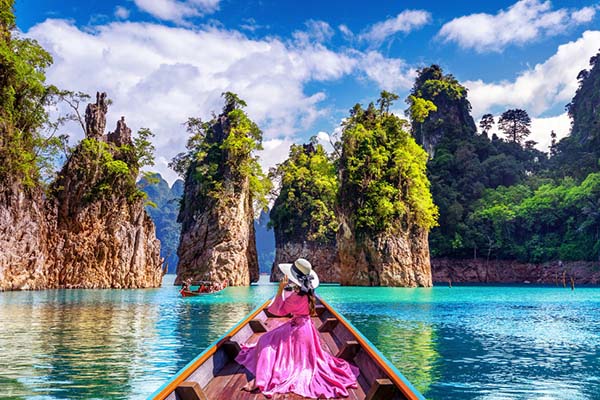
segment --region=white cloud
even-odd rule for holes
[[[431,15],[429,12],[422,10],[406,10],[396,15],[398,16],[377,23],[373,25],[367,30],[359,35],[360,39],[371,43],[377,45],[384,41],[387,38],[399,32],[408,33],[425,25],[431,21]]]
[[[561,33],[573,26],[591,21],[595,15],[596,7],[587,7],[580,9],[571,10],[564,8],[552,11],[551,1],[531,0],[520,0],[506,10],[501,10],[495,15],[481,13],[464,16],[454,19],[443,26],[438,35],[446,42],[455,42],[461,47],[467,49],[473,49],[479,52],[502,51],[507,45],[514,44],[521,45],[537,39],[542,36],[553,36]]]
[[[174,23],[184,24],[186,19],[192,17],[196,17],[212,13],[218,10],[220,0],[186,0],[182,1],[176,0],[133,0],[139,9],[152,15],[157,18],[162,20],[176,22]]]
[[[117,6],[115,9],[114,15],[118,18],[121,19],[128,19],[130,14],[130,11],[126,8],[122,6]]]
[[[270,139],[263,142],[263,150],[258,153],[260,158],[259,160],[262,167],[265,172],[286,160],[288,158],[290,146],[296,142],[293,139],[287,138],[281,139]]]
[[[566,112],[557,116],[542,118],[532,118],[531,134],[526,140],[533,140],[539,143],[535,146],[542,151],[548,151],[551,143],[550,133],[553,131],[557,134],[557,141],[568,135],[571,127],[571,120]]]
[[[343,24],[342,24],[338,26],[339,31],[340,31],[345,39],[349,40],[353,38],[354,36],[353,32],[349,29],[347,25]]]
[[[81,30],[69,22],[61,20],[47,20],[29,29],[26,35],[36,39],[53,55],[55,63],[47,72],[48,82],[63,88],[78,90],[93,94],[97,91],[106,91],[114,102],[109,111],[107,129],[113,129],[119,116],[124,115],[129,126],[135,131],[141,127],[150,127],[156,135],[155,144],[158,154],[156,169],[167,178],[175,177],[165,166],[173,156],[184,149],[187,136],[182,124],[190,116],[210,117],[212,111],[219,111],[222,107],[221,93],[228,90],[234,91],[247,101],[249,116],[263,128],[265,138],[264,165],[269,166],[285,157],[291,140],[301,131],[305,131],[324,111],[318,104],[326,97],[322,92],[306,94],[303,89],[308,82],[334,80],[354,71],[358,63],[350,55],[338,54],[317,43],[285,43],[275,38],[252,40],[238,32],[209,28],[195,30],[140,23],[118,22]],[[74,139],[82,138],[83,133],[75,130]]]
[[[323,21],[310,20],[305,23],[307,29],[303,31],[296,31],[292,34],[294,38],[298,41],[302,43],[306,43],[313,42],[322,43],[328,41],[334,35],[334,31],[329,24]]]
[[[380,53],[375,51],[370,51],[367,53],[359,53],[359,68],[364,71],[367,77],[376,82],[381,89],[390,91],[407,89],[412,87],[417,73],[415,69],[411,67],[402,59],[386,58]]]
[[[557,52],[544,62],[537,65],[520,73],[514,81],[505,81],[489,83],[480,80],[463,82],[469,90],[468,96],[473,108],[473,115],[478,117],[485,113],[501,107],[505,109],[518,107],[526,109],[532,116],[537,116],[543,113],[551,107],[568,103],[574,95],[578,86],[577,77],[579,71],[589,67],[588,60],[597,53],[600,40],[600,31],[585,31],[579,39],[559,46]]]

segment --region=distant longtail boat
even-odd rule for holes
[[[267,311],[270,299],[256,309],[182,369],[170,380],[148,398],[155,400],[256,400],[266,398],[260,393],[252,393],[240,390],[248,382],[249,372],[234,360],[239,352],[241,343],[256,343],[261,335],[288,321],[289,317],[277,317]],[[415,400],[424,398],[392,364],[348,321],[323,300],[319,298],[316,306],[317,316],[311,318],[318,330],[323,347],[330,353],[353,363],[360,369],[357,389],[349,389],[349,400],[387,400],[404,399]],[[272,399],[305,399],[295,394],[275,394]]]

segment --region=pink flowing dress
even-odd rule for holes
[[[311,398],[327,398],[348,397],[348,388],[357,388],[356,380],[359,374],[358,368],[339,358],[333,356],[321,347],[319,335],[309,315],[308,297],[299,295],[294,292],[284,292],[283,298],[279,294],[268,309],[273,314],[280,316],[291,314],[292,318],[282,325],[262,335],[255,345],[243,345],[241,351],[236,358],[237,362],[247,368],[255,377],[256,385],[266,397],[270,398],[274,394],[292,393]]]

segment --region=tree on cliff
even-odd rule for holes
[[[522,144],[524,139],[530,134],[531,120],[527,112],[521,109],[511,109],[504,112],[499,119],[499,129],[514,143]]]
[[[522,181],[528,174],[541,169],[546,156],[533,148],[524,148],[517,144],[496,138],[489,139],[486,134],[476,135],[476,128],[470,113],[471,106],[467,98],[467,89],[463,86],[451,75],[445,75],[439,66],[434,65],[420,70],[411,93],[407,99],[412,123],[412,132],[416,139],[424,145],[431,157],[428,164],[428,175],[434,200],[440,211],[439,226],[432,230],[429,237],[432,256],[445,256],[464,257],[476,254],[480,242],[476,233],[468,223],[476,201],[480,199],[485,189],[513,185]],[[432,102],[424,116],[412,111],[416,100]],[[489,132],[493,124],[493,116],[489,114],[483,116],[480,127],[484,133]]]
[[[247,104],[235,94],[227,91],[223,96],[226,100],[222,115],[206,122],[196,117],[189,118],[186,124],[187,130],[190,135],[186,147],[188,152],[180,153],[169,164],[171,168],[184,178],[191,174],[197,183],[200,191],[196,200],[199,207],[203,208],[208,206],[212,200],[218,199],[224,190],[235,189],[235,185],[247,178],[249,182],[251,195],[257,209],[267,207],[267,195],[271,187],[270,181],[263,173],[257,158],[254,154],[257,150],[262,150],[262,133],[258,126],[250,120],[243,109]],[[225,129],[218,121],[227,119],[229,129]]]
[[[34,40],[20,38],[14,34],[15,22],[13,10],[13,0],[0,0],[0,183],[6,184],[19,182],[30,188],[39,184],[40,173],[38,164],[43,153],[47,151],[51,145],[57,145],[57,139],[47,138],[41,134],[42,129],[48,121],[48,114],[45,107],[53,102],[56,89],[45,84],[45,71],[52,63],[52,57]]]
[[[190,118],[187,123],[187,129],[190,134],[186,152],[176,156],[170,166],[185,178],[184,193],[181,203],[178,220],[182,225],[178,254],[179,258],[177,283],[186,278],[201,279],[227,280],[230,285],[246,285],[258,279],[258,268],[253,221],[258,210],[267,207],[266,196],[270,189],[270,182],[264,174],[254,153],[262,148],[262,133],[256,124],[250,120],[243,109],[247,104],[232,92],[223,93],[225,105],[221,114],[206,122],[198,118]]]
[[[329,159],[322,145],[312,142],[307,145],[291,145],[288,159],[272,170],[270,174],[271,178],[280,181],[280,191],[270,212],[271,224],[280,240],[284,237],[290,241],[295,240],[301,242],[305,240],[324,243],[329,243],[335,240],[337,228],[337,221],[334,210],[335,201],[338,188],[337,172],[334,165]]]
[[[561,177],[572,176],[581,181],[590,173],[600,171],[600,51],[589,60],[590,69],[581,71],[578,76],[579,86],[573,99],[567,106],[567,110],[572,122],[570,135],[564,138],[557,143],[555,148],[556,154],[552,161],[555,176]]]

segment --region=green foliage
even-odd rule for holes
[[[13,37],[14,23],[13,2],[4,0],[0,4],[0,182],[20,182],[31,188],[38,183],[40,173],[38,163],[39,159],[44,153],[44,146],[50,145],[39,132],[48,119],[45,107],[51,101],[53,88],[45,86],[45,70],[52,62],[51,56],[33,40]]]
[[[523,147],[519,144],[498,139],[495,134],[489,139],[494,120],[492,114],[485,115],[481,120],[482,135],[477,135],[475,125],[470,115],[470,105],[466,97],[467,91],[452,75],[445,75],[439,66],[434,65],[419,71],[412,92],[407,101],[411,107],[409,111],[412,120],[413,136],[431,152],[427,170],[434,201],[440,210],[439,225],[430,232],[430,247],[432,256],[469,257],[476,253],[483,240],[480,232],[475,231],[469,223],[476,204],[486,189],[519,184],[527,177],[545,168],[546,155],[530,146]],[[437,109],[423,113],[415,112],[416,99],[432,102]],[[501,208],[493,210],[499,218],[507,211]]]
[[[523,140],[530,134],[531,119],[526,111],[521,109],[511,109],[504,112],[501,116],[498,124],[501,131],[514,143],[522,144]]]
[[[337,229],[337,220],[334,209],[338,185],[337,173],[334,164],[329,160],[325,151],[321,145],[311,143],[307,145],[292,145],[289,154],[289,158],[270,173],[270,178],[279,180],[281,185],[280,192],[270,213],[271,224],[275,229],[276,234],[291,239],[306,240],[324,243],[330,243],[334,242]]]
[[[178,154],[169,165],[174,170],[183,177],[192,177],[198,185],[199,191],[195,200],[198,207],[203,208],[208,206],[211,201],[222,197],[224,192],[238,190],[248,178],[252,200],[257,208],[267,208],[267,195],[271,187],[270,182],[263,172],[254,153],[262,148],[262,133],[256,124],[250,120],[242,108],[246,106],[245,102],[232,92],[227,92],[222,95],[226,101],[222,115],[204,123],[200,118],[190,118],[186,124],[187,130],[190,135],[187,145],[187,152]],[[224,118],[228,123],[222,123]]]
[[[113,144],[85,137],[75,149],[70,159],[71,168],[66,172],[76,176],[79,184],[84,188],[85,192],[81,197],[83,202],[87,203],[113,196],[122,195],[129,201],[133,202],[140,198],[145,198],[145,194],[137,188],[135,182],[138,172],[138,167],[132,154],[134,150],[127,146],[118,147]],[[54,185],[54,191],[58,192],[63,179],[59,179]]]
[[[556,154],[553,158],[553,175],[557,177],[572,176],[579,180],[583,180],[588,174],[600,171],[600,61],[600,52],[590,59],[590,69],[581,71],[578,76],[579,86],[574,98],[567,106],[567,110],[572,121],[571,134],[557,143],[554,150]]]
[[[486,251],[488,257],[506,258],[532,262],[541,262],[559,259],[566,260],[599,260],[598,249],[600,245],[600,173],[590,174],[579,186],[571,179],[565,179],[559,184],[545,183],[535,189],[527,185],[516,185],[508,188],[500,187],[494,190],[487,190],[482,199],[478,202],[469,222],[470,227],[477,236],[477,247]]]
[[[408,99],[409,107],[409,113],[412,120],[418,123],[422,124],[432,111],[437,111],[437,107],[432,101],[410,95]]]
[[[154,159],[155,146],[152,144],[151,139],[155,137],[154,133],[150,129],[146,128],[140,128],[137,133],[133,140],[136,160],[139,168],[143,168],[145,166],[153,166],[155,162]]]
[[[375,234],[405,228],[413,224],[429,229],[437,224],[437,208],[433,203],[429,189],[429,182],[425,173],[427,154],[416,143],[407,131],[407,122],[392,114],[383,113],[375,109],[372,102],[366,110],[356,106],[352,111],[350,118],[345,122],[342,137],[342,153],[339,163],[341,174],[339,201],[341,207],[348,211],[358,235]]]

